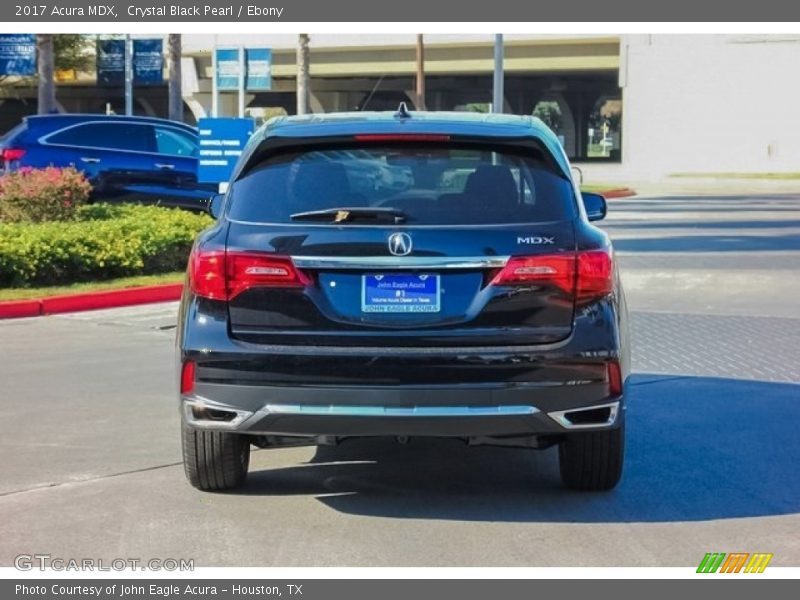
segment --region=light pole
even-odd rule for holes
[[[503,34],[496,34],[494,45],[494,70],[493,93],[492,112],[497,113],[502,113],[504,106],[504,74],[503,69],[504,51]]]
[[[130,117],[133,113],[133,42],[130,35],[128,33],[125,38],[124,67],[125,91],[125,114]]]

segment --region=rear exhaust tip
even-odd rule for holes
[[[606,427],[612,426],[616,422],[619,409],[619,400],[615,402],[561,411],[548,412],[548,415],[563,427],[567,429],[576,429]]]
[[[236,429],[243,422],[253,414],[252,412],[244,411],[220,405],[212,404],[196,400],[184,400],[184,414],[187,424],[200,428],[227,429]]]

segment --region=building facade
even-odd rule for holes
[[[800,57],[800,36],[704,35],[543,36],[505,35],[505,112],[538,115],[553,128],[573,162],[593,178],[634,181],[657,179],[676,174],[745,172],[750,173],[800,173],[800,116],[796,107],[800,84],[793,70]],[[415,35],[311,35],[311,109],[316,112],[395,109],[401,101],[415,106]],[[258,118],[295,113],[296,35],[191,35],[183,35],[183,90],[187,123],[212,113],[212,48],[241,46],[273,48],[272,91],[246,94],[246,113]],[[492,107],[493,35],[425,35],[426,109],[488,111]],[[58,86],[58,101],[63,110],[81,112],[123,112],[123,90],[100,86],[87,74]],[[35,88],[0,84],[0,129],[6,130],[35,109]],[[134,105],[136,113],[166,116],[166,85],[136,88]],[[237,94],[220,94],[219,115],[235,115],[238,103]]]

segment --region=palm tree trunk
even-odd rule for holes
[[[424,45],[423,34],[417,34],[416,47],[416,96],[415,100],[416,110],[421,111],[426,110],[425,72],[424,69]]]
[[[38,114],[49,114],[57,111],[55,94],[54,71],[54,59],[53,38],[53,34],[37,34],[38,76]]]
[[[168,117],[170,120],[183,121],[182,78],[181,73],[182,38],[180,34],[168,34],[168,69],[169,73],[168,86]]]
[[[303,115],[309,113],[309,97],[310,93],[309,86],[309,38],[308,34],[299,34],[297,52],[297,115]]]

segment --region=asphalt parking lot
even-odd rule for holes
[[[258,451],[253,454],[249,486],[236,494],[203,494],[187,485],[181,467],[173,365],[174,304],[0,322],[2,401],[4,416],[0,421],[0,565],[11,565],[16,554],[48,553],[59,557],[193,558],[199,566],[695,566],[706,552],[772,552],[774,566],[800,566],[800,235],[800,196],[637,198],[613,201],[604,225],[614,237],[632,312],[634,373],[630,394],[625,476],[613,493],[575,494],[560,488],[555,450],[537,452],[492,448],[467,448],[452,440],[415,441],[405,446],[382,440],[353,441],[334,448]]]

